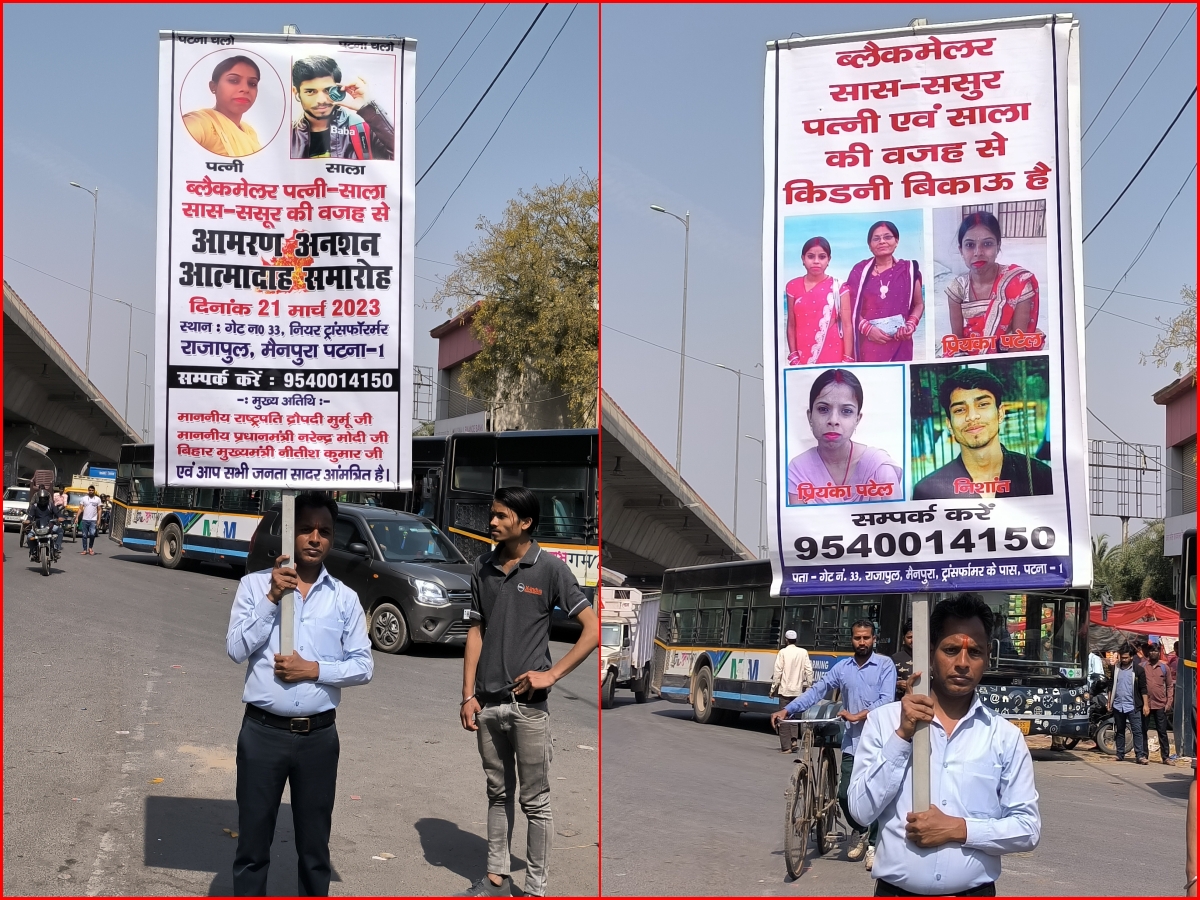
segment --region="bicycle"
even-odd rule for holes
[[[807,857],[810,834],[822,855],[831,851],[837,843],[838,793],[838,774],[836,751],[840,748],[844,721],[836,715],[842,708],[842,703],[834,701],[823,701],[801,714],[801,718],[784,720],[799,725],[799,746],[792,775],[785,796],[785,861],[789,875],[794,879],[800,878]]]

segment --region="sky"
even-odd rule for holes
[[[85,363],[93,200],[68,182],[99,189],[91,358],[92,381],[120,412],[125,410],[127,360],[131,360],[127,419],[136,430],[143,427],[143,352],[153,373],[154,256],[156,217],[158,30],[279,33],[284,24],[295,24],[301,33],[408,37],[417,39],[417,172],[424,172],[478,100],[539,11],[536,4],[345,4],[152,4],[4,5],[4,81],[29,87],[6,91],[4,109],[4,277],[82,368]],[[595,175],[598,167],[598,12],[593,5],[551,4],[457,139],[417,190],[417,235],[424,234],[544,56],[544,62],[461,187],[417,249],[414,363],[436,367],[437,344],[427,333],[451,314],[427,304],[455,259],[476,240],[479,217],[495,221],[518,192],[586,173]],[[135,304],[131,353],[129,309],[104,297]]]
[[[741,435],[763,438],[761,284],[763,75],[767,40],[906,26],[916,16],[938,23],[1071,11],[1081,22],[1082,123],[1090,127],[1083,140],[1083,215],[1085,232],[1100,218],[1153,148],[1196,83],[1195,5],[890,4],[799,5],[605,5],[602,9],[602,383],[669,461],[675,460],[684,230],[676,220],[650,210],[651,203],[691,219],[684,424],[682,475],[727,523],[732,523],[738,377],[711,364],[741,369]],[[1155,345],[1155,317],[1171,317],[1180,310],[1180,287],[1196,282],[1196,174],[1196,106],[1194,100],[1123,200],[1084,246],[1085,304],[1098,307],[1113,286],[1118,288],[1086,331],[1087,405],[1126,442],[1163,444],[1164,413],[1150,395],[1176,378],[1171,369],[1139,365],[1139,355]],[[759,542],[761,444],[740,438],[737,535],[753,549]],[[1119,520],[1093,518],[1093,533],[1120,534]],[[1115,440],[1114,436],[1089,415],[1089,438]],[[1170,209],[1137,264],[1125,273],[1170,204]],[[1118,84],[1146,36],[1146,45]]]

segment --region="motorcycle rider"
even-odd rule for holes
[[[50,527],[54,540],[55,554],[58,555],[61,551],[62,539],[62,530],[59,522],[62,512],[61,508],[54,505],[50,494],[45,488],[41,488],[29,508],[26,515],[34,528]]]

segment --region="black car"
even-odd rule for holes
[[[470,580],[472,568],[450,540],[431,521],[414,515],[375,507],[339,504],[332,549],[324,563],[329,572],[358,594],[368,620],[368,629],[373,647],[387,653],[403,653],[413,642],[465,644],[470,622],[463,616],[470,607]],[[252,538],[246,564],[248,573],[271,567],[281,552],[281,508],[278,504],[265,513]]]

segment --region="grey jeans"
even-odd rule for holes
[[[487,822],[488,850],[487,873],[499,875],[510,874],[510,848],[515,816],[514,796],[519,781],[519,802],[528,822],[524,894],[534,896],[545,895],[553,828],[550,801],[549,769],[553,754],[548,712],[524,703],[487,703],[476,715],[478,746],[487,780],[488,810]]]

